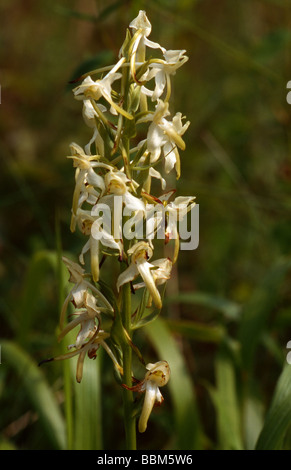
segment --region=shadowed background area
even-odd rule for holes
[[[113,1],[91,0],[36,1],[2,0],[0,8],[1,27],[0,38],[1,131],[0,150],[1,178],[0,251],[0,338],[1,354],[0,377],[1,414],[0,421],[0,448],[25,449],[75,448],[80,449],[122,449],[124,444],[120,390],[115,382],[108,358],[100,354],[100,361],[89,361],[86,384],[79,388],[71,382],[69,365],[48,365],[40,369],[34,366],[42,359],[56,354],[60,347],[56,340],[62,290],[69,276],[58,269],[58,249],[76,257],[84,243],[82,236],[70,233],[71,204],[74,185],[74,169],[67,157],[72,140],[82,146],[91,136],[82,119],[80,103],[73,98],[71,80],[92,69],[115,63],[129,23],[141,9],[145,9],[152,26],[151,39],[170,49],[186,49],[189,60],[173,77],[171,106],[174,113],[180,110],[191,124],[185,135],[186,149],[181,155],[181,179],[171,182],[181,196],[195,195],[200,211],[199,227],[200,243],[195,251],[182,251],[173,277],[169,282],[161,317],[136,338],[147,358],[169,354],[175,366],[174,379],[165,392],[165,402],[151,417],[151,430],[138,438],[139,449],[218,449],[290,448],[291,390],[285,378],[287,343],[291,338],[290,247],[291,170],[290,151],[291,108],[286,99],[288,82],[291,78],[291,4],[286,0],[247,0],[243,2],[204,0]],[[272,410],[283,405],[279,399],[290,397],[274,432]]]

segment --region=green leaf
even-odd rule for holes
[[[76,380],[76,373],[77,363],[79,355],[63,361],[62,360],[65,374],[64,380],[65,400],[64,406],[70,406],[66,413],[67,425],[68,438],[70,445],[69,450],[100,450],[103,448],[102,429],[102,411],[101,376],[102,357],[103,349],[99,348],[96,360],[90,359],[86,355],[83,367],[83,376],[80,384]],[[76,329],[72,329],[66,336],[61,345],[63,353],[67,352],[67,345],[75,343],[76,333]]]
[[[67,448],[66,441],[66,434],[65,423],[58,404],[55,397],[50,388],[41,369],[37,365],[31,357],[19,346],[12,341],[5,340],[1,340],[2,352],[2,363],[5,364],[17,373],[21,381],[32,406],[38,414],[40,422],[42,423],[43,429],[46,433],[52,445],[56,449],[63,450]]]
[[[23,345],[28,341],[29,336],[28,334],[32,327],[35,320],[35,315],[39,306],[39,300],[43,291],[42,287],[44,283],[45,277],[48,273],[52,273],[56,276],[58,265],[58,256],[56,252],[47,250],[43,250],[35,253],[30,260],[25,277],[19,308],[19,315],[18,342]]]
[[[165,322],[161,318],[157,318],[155,321],[145,326],[144,330],[146,334],[156,350],[160,360],[166,360],[169,364],[171,371],[171,377],[166,387],[168,387],[172,398],[175,423],[174,421],[173,437],[177,440],[175,444],[178,450],[188,449],[188,450],[201,448],[199,420],[194,385],[183,356],[178,346]]]
[[[257,440],[263,426],[264,416],[264,407],[261,399],[257,397],[254,393],[253,393],[246,396],[244,400],[243,407],[243,420],[244,438],[245,446],[246,450],[252,450],[255,448]]]
[[[156,309],[152,303],[152,306],[148,306],[148,302],[150,297],[148,290],[144,289],[143,295],[137,311],[136,317],[134,320],[132,327],[133,330],[143,327],[154,320],[160,315],[161,309]],[[165,284],[161,290],[161,297],[163,302],[165,291]]]
[[[264,424],[258,439],[256,446],[256,450],[281,450],[285,444],[284,441],[286,434],[290,428],[291,418],[291,364],[286,364],[278,380],[270,407],[267,413]],[[290,449],[291,442],[289,442],[289,447]]]
[[[212,392],[212,398],[213,398],[217,413],[217,425],[220,450],[242,450],[243,446],[241,432],[241,420],[238,399],[237,388],[234,363],[230,354],[226,347],[223,345],[220,349],[215,360],[215,367],[216,387]]]
[[[102,350],[100,348],[96,360],[90,359],[86,356],[84,363],[83,378],[81,383],[77,383],[75,379],[77,357],[70,359],[70,363],[72,372],[74,387],[74,404],[75,414],[74,418],[75,422],[75,431],[74,450],[102,450],[103,446],[102,433],[102,406],[101,383],[100,375],[101,371]]]
[[[135,324],[133,325],[132,329],[135,330],[141,328],[142,328],[156,319],[160,314],[160,310],[158,309],[151,309],[149,313],[142,318]]]
[[[285,277],[291,266],[291,262],[283,259],[275,264],[266,275],[258,287],[256,287],[249,301],[243,306],[242,317],[238,337],[241,344],[241,354],[243,365],[247,368],[251,368],[254,363],[253,359],[257,347],[266,329],[268,319],[274,308],[279,297],[280,288]]]
[[[146,310],[149,298],[149,293],[147,289],[143,289],[143,292],[135,315],[134,316],[132,324],[132,328],[135,329],[136,329],[143,325],[138,326],[143,317]]]
[[[136,128],[135,120],[133,119],[126,119],[124,123],[123,130],[123,136],[127,139],[131,139],[135,137],[137,133]]]
[[[96,287],[100,289],[101,292],[106,298],[109,302],[113,308],[116,313],[119,309],[117,304],[117,300],[113,290],[108,284],[101,279],[100,278],[97,284],[96,282]]]

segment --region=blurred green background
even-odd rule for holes
[[[0,310],[0,449],[27,449],[75,448],[80,449],[123,449],[124,443],[120,390],[114,381],[110,364],[105,356],[88,365],[87,380],[79,389],[70,381],[70,366],[61,364],[37,367],[38,362],[59,352],[56,334],[61,299],[59,293],[68,276],[58,269],[58,239],[67,254],[78,255],[84,239],[69,230],[74,171],[67,157],[71,140],[83,145],[90,137],[81,117],[80,102],[74,100],[69,81],[85,71],[115,62],[128,25],[141,8],[145,10],[153,28],[150,38],[168,49],[186,49],[189,60],[173,78],[172,109],[183,113],[192,123],[185,135],[186,150],[181,153],[182,177],[173,183],[180,195],[195,195],[200,209],[200,242],[197,251],[181,252],[175,274],[170,281],[161,318],[146,328],[139,341],[146,358],[167,356],[173,365],[172,381],[164,392],[165,402],[151,417],[151,430],[138,438],[138,447],[145,449],[217,449],[290,448],[291,396],[291,375],[286,346],[291,337],[290,251],[291,166],[290,151],[291,108],[287,101],[287,83],[291,78],[291,3],[287,0],[181,0],[130,1],[56,0],[2,0],[0,7],[1,161],[0,272],[1,287]]]

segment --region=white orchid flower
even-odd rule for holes
[[[148,37],[150,35],[152,28],[151,24],[148,19],[145,11],[140,10],[138,16],[133,20],[131,22],[128,27],[132,28],[135,32],[135,39],[133,48],[133,52],[137,51],[138,47],[142,48],[145,46],[155,49],[160,49],[164,52],[166,51],[164,47],[157,43],[149,40]]]
[[[171,88],[170,76],[175,74],[177,69],[181,67],[189,58],[185,56],[186,50],[169,50],[163,52],[164,58],[166,60],[159,60],[157,59],[155,63],[150,64],[148,72],[142,76],[140,80],[143,81],[143,80],[150,81],[153,77],[155,80],[155,86],[154,90],[150,90],[144,86],[141,87],[141,91],[148,96],[150,96],[152,101],[155,101],[160,98],[164,91],[166,84],[167,86],[167,95],[165,100],[168,101],[170,96]]]
[[[98,217],[98,210],[101,202],[98,202],[92,209],[92,211],[87,211],[78,209],[76,216],[77,222],[83,234],[89,236],[89,238],[83,247],[79,256],[79,260],[82,265],[85,263],[84,256],[89,250],[90,252],[91,273],[94,281],[98,283],[99,277],[99,268],[100,248],[100,244],[114,250],[118,250],[120,255],[122,254],[122,244],[119,239],[117,242],[113,237],[109,230],[107,230],[107,226],[102,227],[102,217]]]
[[[150,263],[154,267],[151,272],[156,285],[161,285],[165,283],[166,281],[170,279],[172,267],[172,261],[168,258],[160,258],[162,259],[155,260]],[[147,285],[143,282],[139,283],[133,285],[134,289],[137,290],[146,286]]]
[[[104,179],[105,191],[105,195],[101,197],[93,207],[89,215],[83,212],[88,222],[88,229],[87,233],[90,237],[83,248],[80,257],[80,262],[84,264],[84,254],[90,250],[91,270],[94,281],[97,282],[99,278],[99,262],[100,244],[113,250],[117,250],[121,257],[123,252],[122,237],[122,215],[118,221],[119,226],[114,229],[112,234],[111,216],[114,210],[114,200],[116,196],[121,198],[127,210],[132,211],[145,211],[145,206],[143,201],[131,194],[127,185],[130,181],[122,171],[115,171],[111,170],[106,174]],[[103,212],[102,217],[99,215]]]
[[[173,264],[176,262],[179,250],[180,244],[178,228],[178,223],[181,223],[187,214],[195,205],[195,197],[189,196],[179,196],[172,201],[168,202],[170,198],[174,195],[175,190],[171,190],[158,197],[155,197],[149,194],[143,193],[144,197],[151,203],[146,205],[147,213],[146,217],[147,223],[147,238],[152,239],[157,232],[159,238],[165,238],[166,245],[171,239],[175,239],[175,245],[173,257]]]
[[[71,152],[71,156],[67,157],[73,159],[74,163],[74,167],[76,167],[75,180],[75,187],[73,197],[71,230],[74,231],[75,229],[75,216],[77,212],[78,207],[80,207],[80,202],[79,200],[82,195],[82,190],[86,190],[86,185],[90,185],[94,187],[99,189],[101,194],[105,190],[105,186],[103,178],[94,171],[94,168],[99,168],[110,169],[111,167],[104,163],[98,161],[99,157],[97,155],[95,156],[87,155],[81,147],[77,144],[73,142],[70,146]]]
[[[74,95],[76,99],[81,100],[91,99],[98,102],[102,96],[110,105],[110,110],[112,114],[120,113],[130,120],[134,117],[127,112],[116,103],[113,100],[111,95],[112,91],[112,83],[122,77],[122,73],[116,73],[112,70],[116,70],[116,65],[104,78],[94,81],[90,75],[85,78],[82,83],[73,90]],[[96,107],[95,109],[98,114],[98,108]],[[94,107],[94,102],[92,104]]]
[[[156,286],[159,286],[165,283],[170,279],[172,268],[173,263],[172,262],[169,258],[163,258],[161,259],[155,260],[151,262],[154,268],[151,271]],[[138,289],[146,287],[146,286],[145,282],[141,282],[133,285],[134,290],[138,290]],[[150,307],[152,303],[152,297],[150,296],[147,306]]]
[[[175,165],[178,179],[180,176],[180,159],[177,147],[184,150],[186,146],[182,136],[186,131],[190,123],[189,121],[182,125],[182,117],[181,113],[177,113],[170,122],[166,117],[170,115],[169,108],[169,103],[159,99],[157,103],[155,112],[140,119],[140,122],[152,121],[149,127],[147,135],[147,149],[151,154],[150,158],[151,162],[155,162],[161,157],[162,150],[165,158],[165,169],[168,174]]]
[[[100,196],[100,191],[97,191],[91,183],[90,185],[86,179],[85,179],[83,184],[81,187],[79,199],[77,209],[76,218],[77,220],[77,214],[79,210],[82,206],[84,202],[86,202],[91,205],[95,205]]]
[[[143,380],[136,385],[132,387],[123,386],[127,389],[138,392],[145,392],[145,396],[143,406],[139,420],[138,425],[138,429],[141,434],[146,431],[149,418],[153,408],[156,404],[160,405],[164,399],[159,389],[160,387],[165,386],[168,382],[170,378],[170,369],[169,365],[167,361],[160,361],[154,364],[150,363],[146,365],[147,372]]]
[[[82,304],[78,307],[82,307],[77,310],[71,315],[74,317],[63,329],[60,334],[58,338],[59,341],[69,332],[77,326],[80,325],[80,330],[77,336],[75,344],[68,347],[70,349],[73,347],[78,348],[82,347],[95,333],[99,327],[101,320],[101,312],[104,311],[104,308],[97,305],[97,299],[88,291],[86,291],[82,300]],[[98,323],[97,327],[95,320],[97,319]]]
[[[105,195],[100,198],[96,206],[92,210],[94,214],[103,204],[105,209],[109,209],[110,217],[113,216],[113,229],[112,231],[115,239],[117,240],[121,247],[120,241],[123,237],[122,232],[122,215],[130,215],[133,213],[140,219],[145,212],[145,205],[143,201],[131,193],[131,189],[134,185],[134,181],[128,179],[123,171],[117,171],[111,170],[105,176],[105,186],[106,188]],[[109,234],[112,226],[110,220],[107,224],[107,231]],[[113,237],[109,235],[107,238],[113,241]]]
[[[160,49],[165,52],[165,49],[157,43],[149,40],[148,37],[150,35],[152,27],[146,15],[145,11],[140,10],[138,15],[129,25],[135,32],[133,37],[133,41],[131,53],[130,64],[132,77],[136,80],[136,66],[137,62],[142,63],[144,62],[146,53],[146,47],[154,49]]]
[[[143,406],[138,425],[139,432],[143,433],[146,430],[149,417],[156,402],[160,405],[163,401],[163,397],[159,389],[161,387],[167,384],[170,377],[170,371],[169,364],[165,361],[160,361],[154,364],[147,364],[146,368],[148,371],[145,376],[141,389],[141,391],[145,391],[145,397]]]
[[[100,328],[101,319],[100,314],[107,311],[113,312],[113,308],[107,300],[99,290],[86,280],[83,268],[76,263],[63,256],[64,262],[68,268],[70,275],[69,281],[76,283],[65,300],[61,315],[60,325],[61,327],[61,332],[58,337],[59,341],[63,339],[68,333],[78,326],[81,326],[76,338],[75,343],[68,345],[69,352],[56,357],[44,360],[40,364],[47,362],[68,359],[78,355],[76,374],[76,378],[77,382],[81,382],[83,374],[83,366],[86,355],[91,359],[95,359],[100,345],[105,349],[113,361],[115,366],[120,373],[123,373],[122,368],[119,364],[112,351],[104,340],[111,335]],[[66,311],[69,300],[72,300],[77,310],[72,314],[73,319],[63,328],[65,310]]]
[[[109,348],[105,341],[105,340],[111,335],[103,330],[95,329],[94,333],[88,326],[88,324],[84,326],[85,321],[81,326],[80,335],[81,333],[80,339],[78,343],[68,346],[69,352],[52,358],[41,361],[40,365],[47,362],[69,359],[75,356],[79,356],[78,358],[76,370],[76,380],[79,384],[81,382],[83,375],[83,371],[84,361],[87,354],[90,359],[95,359],[97,355],[97,352],[101,344],[114,358],[113,352]],[[87,330],[88,334],[86,338],[85,330]],[[115,358],[116,364],[118,364]]]
[[[96,230],[96,223],[92,234],[92,228],[94,223],[99,219],[93,216],[91,211],[78,208],[76,213],[74,216],[74,223],[78,226],[80,231],[89,238],[84,245],[79,256],[79,262],[83,265],[85,264],[84,255],[90,251],[90,255],[91,273],[94,281],[97,282],[99,279],[99,254],[100,250],[99,245],[101,241],[104,243],[103,237],[104,239],[104,231],[97,239]],[[96,206],[98,204],[94,204],[92,211]]]
[[[119,275],[117,282],[117,290],[119,291],[120,287],[125,284],[133,280],[139,275],[141,276],[152,298],[156,308],[160,309],[162,306],[162,302],[160,294],[156,286],[155,280],[153,275],[153,271],[154,265],[147,261],[152,257],[153,253],[151,246],[147,242],[141,241],[133,245],[127,252],[131,258],[131,262],[128,268]]]
[[[90,240],[85,246],[83,250],[84,255],[85,251],[90,249],[91,261],[91,270],[93,278],[96,283],[99,279],[99,262],[100,244],[106,247],[119,252],[119,256],[123,256],[122,255],[123,248],[121,240],[115,240],[113,236],[106,228],[101,226],[98,219],[92,223],[91,229]]]
[[[91,145],[95,142],[96,149],[96,153],[97,153],[104,157],[104,142],[97,128],[96,122],[96,118],[98,118],[98,113],[93,106],[89,99],[83,99],[83,110],[82,112],[84,120],[88,127],[92,128],[94,130],[93,135],[88,144],[84,147],[86,154],[91,155]],[[96,105],[102,113],[106,112],[106,107],[101,104],[97,103]]]
[[[165,159],[165,170],[167,174],[175,167],[178,179],[180,176],[180,159],[179,152],[177,148],[178,147],[183,150],[185,149],[185,144],[181,137],[186,131],[190,124],[189,120],[183,126],[182,121],[182,115],[179,111],[173,118],[171,124],[166,124],[167,130],[166,132],[168,136],[168,140],[165,144],[163,148]]]
[[[145,206],[142,200],[132,194],[131,194],[129,185],[133,182],[126,176],[124,172],[120,171],[109,171],[105,176],[105,181],[106,191],[108,195],[115,196],[121,196],[124,204],[128,210],[135,211],[145,211]],[[103,197],[102,201],[106,199]]]
[[[107,332],[97,328],[84,314],[80,322],[81,328],[77,338],[76,343],[68,346],[69,352],[52,358],[46,359],[40,362],[39,365],[41,365],[48,362],[69,359],[75,356],[79,356],[78,359],[76,369],[76,380],[79,384],[82,379],[84,362],[86,355],[91,359],[96,359],[98,349],[102,346],[111,358],[116,368],[120,374],[123,374],[123,369],[118,362],[114,354],[108,345],[105,340],[111,335]]]
[[[176,198],[172,201],[168,203],[167,202],[172,193],[169,192],[159,197],[159,200],[163,203],[165,211],[167,215],[166,226],[166,244],[169,240],[174,239],[175,241],[175,245],[173,259],[173,265],[177,260],[180,244],[178,229],[178,222],[182,222],[187,213],[195,206],[195,197],[190,196],[180,196]]]
[[[104,178],[105,188],[104,195],[99,199],[98,203],[108,205],[111,210],[114,210],[114,201],[115,197],[120,197],[122,202],[129,211],[140,211],[145,212],[145,206],[142,200],[130,193],[137,184],[134,180],[128,178],[125,173],[121,169],[120,171],[110,168],[110,171],[106,174]]]
[[[92,292],[103,304],[103,306],[111,312],[113,312],[113,308],[103,294],[91,283],[86,279],[86,275],[84,269],[78,264],[70,260],[66,257],[63,257],[62,259],[68,270],[70,274],[69,282],[74,284],[74,285],[67,296],[63,304],[60,317],[60,326],[63,330],[64,319],[65,321],[65,316],[69,302],[73,302],[76,308],[81,308],[88,303],[88,290]]]

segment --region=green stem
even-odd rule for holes
[[[133,392],[124,388],[123,393],[124,417],[124,424],[126,436],[126,450],[136,450],[136,427],[135,418],[133,415]],[[123,325],[130,337],[131,335],[131,296],[130,285],[129,283],[123,286],[123,298],[122,319]],[[123,360],[124,384],[128,387],[132,387],[132,350],[128,342],[124,342],[122,347],[123,353]]]
[[[136,420],[133,414],[133,391],[123,388],[123,395],[124,424],[126,440],[126,450],[136,450]],[[131,293],[130,284],[128,283],[122,287],[122,302],[121,317],[123,326],[130,338],[132,334],[131,321]],[[128,387],[132,387],[132,348],[127,340],[123,340],[122,343],[123,365],[123,382]],[[124,163],[124,170],[128,178],[131,179],[131,173],[129,164],[130,140],[127,136],[123,136],[119,145],[120,147]],[[122,73],[123,73],[121,90],[124,101],[124,109],[127,109],[128,105],[129,77],[129,69],[123,69]],[[127,251],[126,240],[125,242],[124,250]]]
[[[70,364],[64,361],[63,369],[65,400],[65,416],[66,420],[67,440],[67,449],[72,451],[73,447],[73,425],[74,427],[72,408],[72,396],[71,381]],[[62,245],[61,240],[60,217],[59,210],[57,210],[56,217],[56,239],[57,261],[57,271],[58,283],[59,311],[61,311],[64,301],[64,280],[62,268],[63,267],[62,258]],[[64,352],[62,347],[62,353]]]

